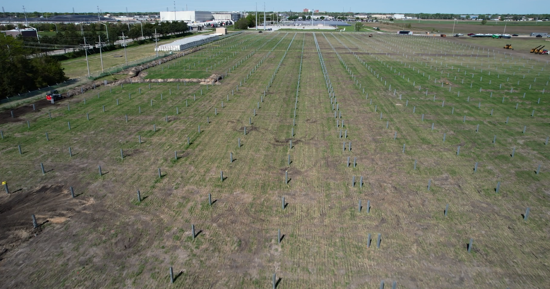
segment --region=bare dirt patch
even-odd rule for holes
[[[17,191],[13,192],[9,195],[3,197],[0,203],[0,237],[0,252],[5,253],[33,237],[41,233],[43,228],[52,224],[59,224],[63,223],[72,217],[82,206],[86,205],[86,200],[71,197],[69,189],[61,185],[56,185],[52,186],[43,186],[31,191]],[[38,227],[34,229],[31,216],[34,214],[36,216]]]

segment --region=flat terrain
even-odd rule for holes
[[[431,37],[404,37],[364,33],[287,32],[245,33],[213,43],[208,48],[150,69],[147,78],[184,78],[218,74],[225,76],[218,85],[203,85],[186,83],[132,84],[102,87],[52,105],[43,101],[31,106],[0,112],[0,160],[0,181],[7,181],[10,194],[0,193],[0,288],[271,288],[274,273],[278,288],[379,288],[382,280],[388,289],[395,281],[398,288],[544,288],[548,285],[550,260],[550,166],[548,74],[546,58],[527,57],[478,43]],[[173,268],[175,283],[170,285],[169,267]],[[37,228],[33,228],[32,213],[37,217]]]
[[[391,25],[380,24],[381,29],[390,30],[392,26],[399,29],[412,30],[416,32],[421,33],[436,31],[449,34],[453,32],[453,25],[454,27],[454,33],[461,33],[465,34],[472,33],[505,33],[512,34],[529,35],[533,32],[550,32],[550,22],[513,22],[501,21],[497,22],[493,21],[489,21],[483,26],[480,21],[466,21],[460,20],[455,23],[451,20],[406,20],[404,21],[395,21],[395,24]],[[410,23],[411,28],[397,28]],[[368,23],[374,25],[380,23]]]
[[[157,54],[154,49],[156,45],[161,45],[169,43],[182,38],[174,38],[176,39],[171,39],[159,41],[158,44],[152,43],[129,47],[126,49],[120,49],[113,51],[103,52],[101,57],[99,53],[92,54],[88,55],[88,62],[91,75],[96,76],[102,73],[101,61],[103,61],[103,66],[104,70],[110,68],[121,67],[125,66],[127,61],[130,65],[148,58],[154,58]],[[78,78],[87,76],[87,68],[86,57],[80,57],[78,58],[62,61],[61,64],[64,69],[66,76],[70,78]],[[160,56],[165,55],[167,52],[159,52]],[[185,37],[195,36],[195,34],[194,34]]]

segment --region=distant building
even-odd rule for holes
[[[214,19],[214,20],[218,20],[223,21],[230,20],[234,22],[238,21],[241,17],[241,14],[236,12],[213,12],[212,15]]]
[[[404,19],[405,17],[405,15],[403,14],[393,14],[392,18],[395,19]]]
[[[473,20],[477,20],[478,19],[478,15],[470,15],[470,19]]]
[[[189,23],[202,22],[210,21],[214,19],[212,12],[208,11],[160,11],[160,21],[184,21]]]
[[[318,8],[317,10],[314,10],[314,13],[319,13],[319,12]]]
[[[5,35],[14,37],[15,38],[20,35],[22,36],[20,37],[28,37],[37,38],[37,31],[33,28],[26,28],[24,29],[17,29],[2,31]]]
[[[381,19],[387,19],[391,17],[391,15],[375,14],[371,15],[372,18]]]
[[[302,12],[309,13],[310,11],[310,10],[306,8],[302,10],[304,11]]]
[[[182,39],[177,40],[171,43],[162,45],[155,49],[155,51],[181,51],[211,42],[219,39],[219,34],[207,34],[205,35],[199,35],[191,37],[187,37]]]

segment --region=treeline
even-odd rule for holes
[[[123,32],[126,39],[131,39],[135,40],[142,37],[142,31],[144,38],[153,38],[156,28],[157,37],[162,37],[168,35],[178,35],[183,34],[188,31],[187,23],[181,21],[173,21],[175,22],[135,23],[100,23],[82,24],[42,23],[32,25],[40,32],[46,31],[53,32],[39,37],[39,39],[33,38],[24,38],[25,42],[39,42],[45,44],[54,44],[70,46],[78,46],[84,44],[84,37],[87,45],[96,45],[99,41],[99,37],[101,37],[101,42],[105,45],[112,45],[117,41],[122,39]],[[15,25],[0,25],[0,30],[14,29]]]
[[[48,18],[53,16],[62,15],[97,15],[97,13],[91,12],[78,13],[62,12],[41,12],[35,11],[33,12],[27,12],[26,15],[29,18],[37,18],[41,17]],[[122,16],[126,15],[130,16],[141,15],[158,15],[159,12],[127,12],[129,13],[123,12],[104,12],[104,11],[99,14],[103,17],[105,14],[109,14],[112,16]],[[25,13],[21,12],[6,12],[1,14],[0,13],[0,17],[5,18],[20,18],[25,19]]]
[[[6,37],[0,37],[0,66],[0,98],[7,98],[16,95],[20,93],[24,93],[68,80],[60,64],[53,58],[46,56],[39,56],[31,58],[27,57],[29,53],[25,47],[22,40],[8,36]]]

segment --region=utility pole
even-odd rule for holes
[[[86,57],[87,69],[88,78],[90,78],[90,71],[88,57],[87,52],[88,46],[87,46],[85,37],[83,37],[84,41],[84,45],[85,53]]]
[[[176,3],[174,0],[174,20],[175,22],[177,18],[176,17]]]
[[[453,32],[452,33],[454,37],[455,26],[456,22],[456,19],[454,19],[453,26]]]
[[[158,38],[156,28],[155,30],[155,44],[156,42],[155,46],[156,56],[158,59]]]
[[[123,44],[125,56],[126,66],[128,66],[128,63],[126,49],[126,45],[124,33],[122,31]]]
[[[505,34],[506,27],[506,23],[504,29],[503,34]]]
[[[265,1],[264,3],[264,32],[266,29],[266,18],[265,5]]]
[[[25,17],[25,22],[27,27],[28,26],[28,22],[26,13],[25,8],[25,7],[23,4],[23,9]]]
[[[98,35],[99,41],[100,55],[100,59],[102,72],[103,74],[104,70],[102,58],[102,44],[100,35]]]
[[[255,23],[256,21],[255,25],[255,29],[258,30],[258,22],[257,24],[258,20],[258,16],[257,1],[256,3],[256,10]]]
[[[109,39],[108,28],[107,24],[103,24],[101,25],[105,25],[106,28],[107,42],[109,45]]]
[[[98,22],[100,22],[100,11],[99,6],[97,6],[98,16]]]

